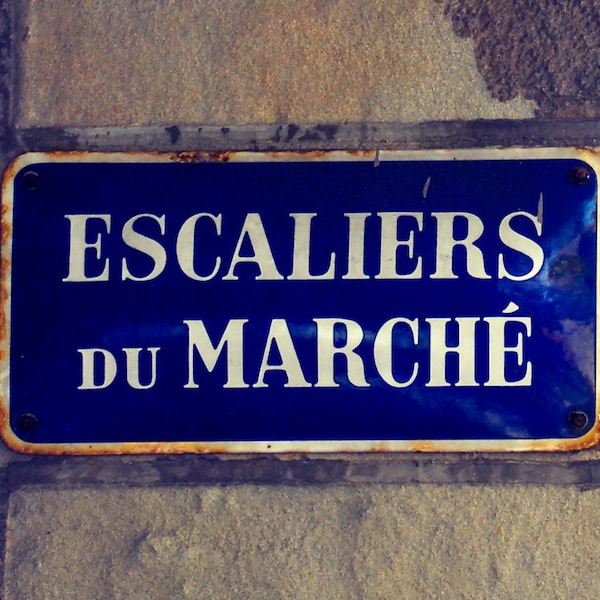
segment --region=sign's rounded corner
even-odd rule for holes
[[[30,165],[38,163],[47,153],[33,152],[26,152],[16,156],[9,161],[4,169],[2,176],[2,188],[4,192],[6,186],[15,179],[19,172]]]
[[[582,162],[586,166],[592,170],[595,176],[597,185],[600,183],[600,147],[575,147],[573,150],[573,158]],[[583,183],[588,180],[583,180],[579,183]]]
[[[579,442],[575,450],[590,450],[595,448],[599,446],[600,442],[600,413],[596,414],[596,419],[591,429],[579,438],[576,438],[576,441]]]
[[[16,453],[30,455],[40,453],[36,448],[36,444],[22,440],[14,431],[7,420],[0,428],[0,438],[2,443],[10,450]]]

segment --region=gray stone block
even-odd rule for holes
[[[349,600],[455,598],[511,600],[515,598],[595,599],[600,591],[596,575],[600,526],[595,518],[600,492],[581,492],[574,488],[417,486],[305,487],[269,487],[259,486],[129,489],[21,490],[11,496],[7,540],[6,597],[12,600],[51,599],[63,600],[188,598],[193,599],[332,599]]]

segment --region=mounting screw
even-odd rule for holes
[[[38,419],[34,414],[26,413],[19,416],[16,423],[18,429],[23,433],[31,433],[37,428],[38,424]]]
[[[569,177],[571,182],[577,185],[582,185],[588,182],[591,178],[591,174],[588,168],[583,166],[575,167],[570,171]]]
[[[33,171],[29,171],[24,174],[23,179],[25,185],[28,190],[32,191],[36,189],[38,185],[39,176],[37,172]]]
[[[581,411],[572,411],[569,415],[568,419],[571,426],[576,429],[584,429],[587,425],[589,421],[587,414]]]

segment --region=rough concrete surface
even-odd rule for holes
[[[443,7],[430,0],[413,0],[365,2],[361,0],[227,0],[135,2],[116,0],[109,2],[61,0],[30,0],[23,4],[21,91],[18,123],[20,127],[43,126],[185,123],[228,124],[292,122],[404,121],[487,118],[524,118],[533,116],[534,103],[517,98],[506,104],[492,99],[476,66],[472,41],[455,36],[451,20],[443,15]]]
[[[448,598],[511,600],[516,598],[595,599],[600,592],[596,566],[600,557],[600,525],[596,517],[600,491],[581,492],[574,488],[391,486],[353,487],[266,487],[242,486],[181,489],[22,490],[11,497],[6,592],[10,600],[51,599],[63,600],[158,599],[312,599],[344,600]]]
[[[444,4],[444,13],[452,19],[454,30],[458,35],[474,39],[477,64],[494,98],[504,101],[519,97],[535,100],[539,107],[537,114],[542,117],[600,117],[600,46],[597,41],[600,27],[600,4],[595,0],[504,0],[498,3],[491,0],[435,0]]]

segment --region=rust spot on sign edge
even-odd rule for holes
[[[191,151],[180,151],[182,152],[172,153],[170,155],[172,161],[182,163],[213,162],[229,162],[233,153],[228,151],[224,152]]]

